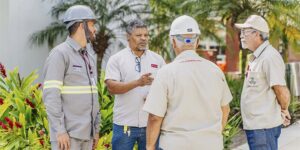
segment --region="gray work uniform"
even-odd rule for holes
[[[97,76],[96,69],[96,63],[90,51],[85,57],[82,53],[81,55],[82,50],[79,44],[71,38],[69,36],[65,42],[55,47],[51,52],[45,63],[43,75],[44,79],[43,98],[45,104],[50,125],[50,141],[57,141],[56,136],[60,133],[68,133],[71,138],[82,140],[91,140],[94,135],[99,133],[100,116],[97,90],[96,83]]]

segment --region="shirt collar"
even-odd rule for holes
[[[66,40],[67,44],[69,45],[76,51],[82,50],[81,46],[73,39],[72,38],[68,36]]]
[[[199,59],[201,60],[201,56],[200,58],[199,56],[196,52],[195,50],[186,50],[182,52],[175,58],[174,62],[175,61],[180,61],[188,59],[196,59],[200,60]]]
[[[137,57],[136,53],[135,55],[134,53],[129,46],[128,48],[127,46],[128,51],[134,56]],[[141,57],[143,57],[147,55],[148,51],[148,49],[146,49],[142,55]]]
[[[264,50],[269,44],[269,41],[266,41],[262,43],[253,53],[253,54],[255,57],[255,58],[259,57]]]

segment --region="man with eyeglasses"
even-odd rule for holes
[[[226,124],[230,108],[229,103],[232,97],[223,72],[213,63],[199,56],[195,51],[198,45],[200,32],[198,24],[194,18],[185,15],[177,18],[173,21],[170,31],[170,37],[171,43],[176,55],[175,60],[158,71],[156,78],[153,83],[143,109],[149,113],[147,129],[147,150],[154,150],[156,142],[159,136],[159,148],[165,150],[223,150],[223,141],[222,130]]]
[[[145,102],[148,91],[157,71],[165,64],[164,59],[159,55],[147,49],[148,39],[149,39],[147,26],[140,20],[134,20],[129,23],[126,30],[129,46],[116,54],[110,57],[107,65],[106,72],[105,82],[111,94],[115,94],[114,111],[113,121],[114,123],[113,127],[112,150],[132,150],[136,142],[137,142],[139,150],[146,150],[146,128],[148,116],[148,113],[142,110],[142,108]]]
[[[290,99],[290,94],[288,88],[286,87],[285,74],[285,64],[279,52],[275,48],[271,46],[268,40],[269,34],[269,28],[267,22],[260,16],[252,15],[242,24],[234,24],[237,28],[241,29],[241,35],[240,35],[242,47],[244,49],[248,49],[254,53],[250,57],[241,98],[241,110],[243,122],[243,127],[246,133],[249,146],[251,150],[278,150],[278,139],[280,135],[282,125],[289,125],[291,117],[288,110]]]

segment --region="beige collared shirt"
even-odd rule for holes
[[[148,73],[152,73],[153,78],[156,74],[156,73],[165,63],[164,59],[161,56],[150,50],[146,50],[140,59],[141,69],[139,73],[136,57],[137,57],[129,48],[125,48],[116,54],[110,57],[106,69],[105,80],[111,79],[116,81],[123,82],[128,82],[139,79],[142,75]],[[114,111],[113,116],[113,122],[118,125],[124,125],[136,127],[146,127],[148,117],[148,113],[142,110],[143,104],[144,106],[145,99],[148,93],[150,86],[145,86],[143,87],[137,87],[123,94],[116,94],[115,99],[113,111]]]
[[[156,78],[153,83],[143,109],[148,112],[157,116],[164,117],[161,128],[160,145],[161,148],[167,150],[197,150],[201,149],[206,150],[223,150],[222,129],[222,115],[221,106],[227,105],[231,101],[232,97],[223,73],[215,64],[198,56],[198,54],[193,50],[187,50],[178,55],[175,60],[158,71]]]
[[[270,45],[268,41],[266,41],[256,49],[253,54],[255,56],[253,61],[249,65],[249,70],[245,79],[241,99],[241,109],[244,129],[248,130],[273,128],[282,124],[281,111],[280,105],[279,105],[274,92],[272,88],[275,85],[286,85],[285,78],[285,65],[281,56],[277,50]]]

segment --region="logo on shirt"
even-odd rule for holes
[[[78,65],[73,65],[72,68],[73,71],[77,72],[81,72],[82,68],[82,66]]]
[[[156,64],[151,64],[151,67],[154,68],[158,68],[158,65]]]
[[[249,86],[256,86],[257,81],[256,81],[254,77],[250,77],[249,81],[247,82],[249,82]]]

